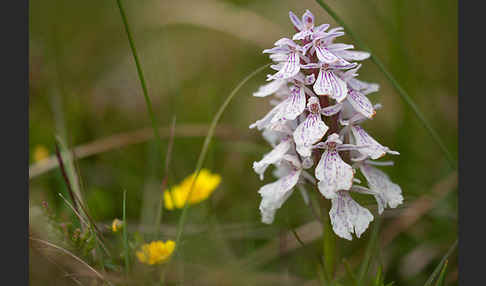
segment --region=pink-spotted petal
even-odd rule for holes
[[[331,29],[327,32],[330,33],[334,33],[339,31],[343,31],[345,29],[342,27],[336,27]]]
[[[375,114],[376,113],[374,109],[372,104],[368,98],[360,92],[355,90],[352,90],[348,93],[347,100],[353,108],[356,111],[368,118],[372,118]]]
[[[289,11],[289,17],[292,23],[298,31],[301,31],[303,29],[303,25],[300,19],[291,11]]]
[[[337,103],[337,104],[323,108],[322,110],[321,108],[321,114],[322,114],[329,117],[330,116],[337,114],[342,109],[343,105],[342,103]]]
[[[284,62],[286,62],[288,55],[283,53],[274,53],[276,54],[271,54],[269,57],[271,60],[277,63]]]
[[[261,52],[264,53],[268,53],[272,54],[279,53],[284,53],[284,54],[289,52],[289,51],[288,47],[281,46],[277,46],[269,49],[265,49]]]
[[[313,69],[320,68],[321,66],[320,64],[316,63],[307,63],[309,64],[305,64],[301,65],[301,68],[304,69]]]
[[[267,84],[260,86],[258,90],[252,94],[254,95],[252,96],[259,97],[265,97],[274,93],[287,82],[284,80],[275,80]]]
[[[348,80],[348,83],[352,89],[360,91],[363,95],[366,95],[371,93],[376,92],[379,90],[379,85],[375,83],[369,83],[359,80],[355,78],[352,78]]]
[[[371,159],[375,160],[383,156],[388,153],[395,155],[399,155],[399,153],[391,150],[387,147],[383,146],[370,136],[361,126],[357,125],[351,126],[351,131],[355,140],[355,144],[359,146],[362,145],[369,145],[369,147],[361,148],[360,147],[359,152],[370,157]]]
[[[296,150],[301,156],[306,157],[310,156],[311,154],[313,144],[320,140],[325,134],[329,128],[322,120],[320,114],[312,114],[312,113],[307,116],[306,120],[300,123],[294,131],[293,136],[296,146]]]
[[[293,35],[292,40],[302,40],[311,35],[312,35],[312,31],[310,30],[305,29]]]
[[[299,72],[300,68],[300,59],[297,53],[295,52],[290,52],[287,60],[281,69],[275,74],[270,77],[273,79],[286,79],[290,78],[294,76]]]
[[[307,50],[308,52],[309,50],[313,45],[313,44],[314,43],[310,42],[308,43],[303,46],[302,47],[302,53],[303,55],[307,54]]]
[[[283,103],[282,101],[282,106],[274,117],[273,116],[272,123],[281,120],[293,120],[303,112],[305,108],[306,104],[306,99],[304,89],[296,86],[291,86],[291,93]]]
[[[279,141],[281,141],[285,135],[286,134],[281,132],[272,130],[268,128],[265,128],[262,133],[262,137],[273,147],[275,147]]]
[[[330,25],[328,24],[322,24],[318,26],[314,29],[315,31],[315,33],[321,33],[325,31],[329,28]]]
[[[344,50],[353,49],[354,47],[353,45],[341,43],[332,43],[334,44],[329,44],[327,47],[330,51],[335,52]]]
[[[276,115],[278,111],[281,107],[281,105],[277,105],[265,115],[262,119],[258,120],[254,123],[249,126],[250,129],[252,129],[256,127],[259,130],[265,129],[266,127],[270,125],[272,118]]]
[[[332,64],[338,61],[339,59],[338,57],[331,52],[326,48],[322,46],[315,46],[316,54],[319,60],[324,63],[331,64]]]
[[[351,187],[353,182],[354,172],[352,167],[342,160],[337,151],[332,149],[328,149],[323,153],[319,162],[315,170],[315,177],[319,180],[318,187],[323,196],[329,199],[335,198],[337,195],[337,191],[342,190],[349,190]]]
[[[285,37],[278,40],[273,44],[276,46],[280,46],[288,48],[288,47],[292,47],[294,48],[299,46],[295,43],[295,42],[288,38],[285,38]]]
[[[284,140],[278,144],[273,150],[266,154],[264,156],[261,161],[255,162],[253,164],[253,168],[256,173],[259,174],[261,180],[265,179],[264,178],[264,173],[268,166],[272,164],[275,164],[280,161],[290,148],[292,146],[291,144],[291,140]]]
[[[358,64],[354,62],[352,63],[351,63],[347,61],[342,58],[338,57],[338,60],[330,65],[331,68],[335,70],[341,70],[350,69],[354,68],[358,66]]]
[[[302,17],[302,23],[306,29],[310,29],[314,27],[314,15],[308,10],[306,10]]]
[[[355,233],[358,238],[365,232],[368,227],[370,222],[373,221],[373,216],[369,210],[361,206],[355,201],[351,197],[347,192],[341,191],[336,198],[332,199],[332,206],[329,213],[331,224],[335,233],[340,237],[348,240],[352,240],[352,233]]]
[[[321,69],[315,82],[313,87],[314,91],[317,95],[328,95],[334,99],[338,102],[342,102],[346,97],[348,92],[346,83],[338,77],[330,70],[325,70]]]
[[[344,50],[336,52],[337,55],[346,60],[351,61],[361,61],[367,59],[371,56],[370,53],[362,51],[353,51]]]
[[[294,187],[297,183],[301,173],[301,169],[296,171],[292,171],[287,175],[272,183],[263,186],[259,189],[258,193],[262,196],[262,200],[259,207],[263,223],[270,224],[272,223],[274,219],[275,213],[283,204],[288,198],[291,194]]]
[[[386,207],[395,208],[403,202],[402,190],[401,190],[400,186],[396,184],[391,181],[387,174],[376,168],[366,164],[363,164],[360,168],[361,172],[365,177],[368,183],[370,191],[374,193],[378,204],[378,210],[380,215]]]

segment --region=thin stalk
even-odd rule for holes
[[[336,241],[334,232],[333,232],[331,224],[329,219],[326,219],[323,223],[323,258],[325,262],[325,269],[327,272],[328,278],[329,276],[332,280],[334,275],[335,261],[335,251]]]
[[[129,25],[127,19],[124,8],[122,4],[121,0],[117,0],[117,3],[127,36],[131,50],[135,63],[137,70],[138,75],[143,92],[147,108],[151,122],[157,147],[157,151],[161,153],[161,140],[158,131],[156,118],[153,111],[152,104],[150,98],[148,94],[147,88],[143,72],[138,56],[136,48]]]
[[[165,167],[164,174],[165,172],[164,178],[161,185],[161,190],[155,223],[155,239],[157,239],[160,233],[160,226],[162,219],[163,215],[164,191],[167,186],[171,195],[172,195],[171,189],[171,185],[169,179],[169,168],[173,145],[175,132],[176,121],[176,117],[174,115],[172,122],[169,141],[166,155],[165,160]]]
[[[128,233],[127,229],[126,210],[126,190],[124,190],[123,195],[123,229],[123,242],[125,250],[125,269],[127,277],[130,271],[130,262],[129,257],[130,253],[128,243]]]
[[[186,218],[187,214],[188,204],[189,199],[192,193],[194,185],[197,179],[203,164],[206,157],[207,152],[217,124],[223,113],[231,101],[240,89],[247,81],[260,72],[271,64],[267,64],[259,68],[254,71],[242,80],[233,90],[223,103],[214,117],[211,123],[198,159],[195,170],[195,177],[192,182],[191,187],[183,208],[179,221],[177,231],[176,239],[176,243],[174,252],[178,250],[183,231]]]
[[[343,27],[346,32],[360,49],[370,53],[370,58],[378,67],[381,71],[391,83],[398,93],[414,112],[417,117],[434,141],[438,145],[452,169],[457,170],[457,164],[435,129],[430,124],[413,100],[401,86],[391,73],[386,69],[384,65],[371,51],[361,40],[327,4],[322,0],[315,0],[338,24]]]

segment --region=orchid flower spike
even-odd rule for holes
[[[270,224],[275,220],[277,211],[291,195],[296,186],[304,197],[305,205],[309,207],[307,191],[302,191],[313,187],[326,199],[331,200],[332,206],[328,213],[334,233],[341,238],[352,240],[354,235],[359,238],[363,234],[374,219],[373,214],[353,199],[352,195],[356,193],[373,195],[378,205],[378,215],[382,214],[385,208],[394,208],[403,203],[402,189],[377,167],[393,165],[388,161],[375,161],[387,155],[399,155],[400,154],[381,144],[362,128],[362,123],[374,117],[381,105],[372,103],[366,95],[379,91],[379,84],[365,82],[357,78],[362,64],[356,62],[368,59],[371,55],[367,52],[353,50],[353,45],[334,42],[337,38],[344,35],[342,27],[330,28],[329,24],[316,24],[315,16],[307,9],[300,18],[290,11],[290,19],[296,31],[294,35],[277,40],[273,47],[262,52],[270,54],[269,58],[274,64],[270,66],[276,73],[267,75],[267,83],[262,86],[252,95],[259,98],[272,96],[272,108],[264,117],[251,124],[250,128],[259,130],[272,149],[259,160],[253,163],[253,169],[262,181],[267,169],[274,167],[272,174],[277,180],[262,186],[258,191],[261,197],[260,210],[262,223]],[[366,180],[355,178],[357,172],[361,173]]]

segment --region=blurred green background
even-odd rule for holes
[[[175,115],[177,132],[185,133],[175,137],[169,176],[174,184],[193,172],[204,139],[205,129],[226,97],[245,76],[270,61],[262,52],[281,37],[293,35],[293,28],[288,18],[289,9],[300,16],[307,8],[313,12],[317,23],[336,24],[315,1],[220,0],[124,1],[159,126],[168,128]],[[107,143],[99,140],[123,133],[127,141],[138,139],[137,131],[151,126],[135,67],[116,1],[92,1],[31,0],[30,7],[29,149],[31,166],[42,145],[53,156],[55,136],[60,136],[72,147],[97,142],[99,147]],[[312,213],[305,206],[299,193],[295,192],[277,213],[275,224],[268,226],[260,223],[258,188],[273,179],[269,174],[262,183],[250,165],[270,149],[257,131],[248,129],[248,125],[263,116],[270,108],[269,100],[251,97],[252,93],[264,82],[267,70],[253,78],[243,87],[224,113],[204,167],[222,175],[222,183],[209,200],[190,208],[184,245],[175,278],[193,286],[217,276],[218,285],[291,285],[316,282],[316,267],[313,255],[319,253],[322,243],[318,237],[312,239],[303,247],[287,250],[284,234],[313,220]],[[402,188],[406,203],[400,208],[385,212],[381,235],[400,229],[390,242],[379,246],[387,281],[395,281],[395,285],[422,285],[457,236],[457,180],[440,150],[415,116],[374,64],[368,59],[360,70],[360,79],[380,83],[380,92],[368,96],[373,103],[382,103],[384,107],[364,126],[379,142],[401,153],[386,171]],[[401,1],[330,0],[326,1],[385,64],[421,109],[457,159],[457,0]],[[122,218],[122,191],[127,189],[127,215],[129,224],[143,233],[143,228],[153,224],[163,169],[163,159],[156,156],[155,142],[144,135],[135,145],[116,139],[118,146],[78,160],[83,196],[94,219],[102,224],[110,224],[115,217]],[[71,214],[57,194],[67,192],[59,169],[55,168],[30,178],[30,227],[42,236],[47,230],[36,224],[41,202],[45,200],[60,218],[69,219]],[[59,270],[31,252],[30,269],[32,285],[50,285],[54,276],[56,283],[70,283],[68,279],[56,275]],[[338,254],[350,260],[364,252],[373,223],[361,239],[350,242],[338,238]],[[162,239],[174,238],[180,211],[164,211]],[[446,285],[457,285],[457,254],[449,260]],[[243,260],[254,266],[236,270],[230,266],[234,262]],[[163,157],[168,143],[167,130],[162,133]],[[376,215],[375,202],[370,200],[362,202]],[[349,37],[343,36],[338,41],[353,44]],[[400,228],[409,219],[410,226]]]

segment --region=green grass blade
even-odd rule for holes
[[[434,270],[433,272],[426,282],[425,282],[424,286],[431,286],[435,278],[439,273],[443,267],[443,266],[449,257],[453,252],[456,249],[458,242],[457,238],[456,240],[441,260],[440,262]]]
[[[356,278],[351,269],[351,267],[347,259],[343,258],[342,261],[344,265],[346,273],[352,281],[354,286],[358,284],[358,282]]]
[[[191,188],[187,197],[190,198],[193,188],[203,164],[212,138],[213,137],[216,126],[220,119],[224,111],[227,107],[231,101],[240,89],[247,81],[270,65],[271,64],[267,64],[261,67],[260,67],[254,71],[242,80],[233,90],[223,103],[214,117],[211,123],[198,159],[195,170],[195,177],[192,183]],[[177,230],[175,252],[177,251],[179,246],[181,237],[183,232],[185,222],[187,214],[188,204],[188,199],[185,203],[180,217]]]
[[[379,286],[383,285],[382,268],[382,266],[380,265],[378,265],[377,275],[376,275],[374,283],[374,286]]]
[[[337,23],[343,27],[346,32],[356,44],[359,49],[369,52],[371,55],[370,59],[376,64],[381,71],[391,83],[398,93],[406,103],[414,112],[416,116],[433,139],[439,146],[451,167],[455,170],[457,170],[457,164],[449,151],[438,134],[428,121],[415,103],[390,72],[386,69],[384,65],[370,50],[361,40],[327,4],[322,0],[315,0]]]
[[[123,233],[123,241],[125,253],[125,270],[127,275],[127,277],[130,271],[130,258],[129,260],[130,255],[130,251],[128,243],[128,236],[126,214],[126,190],[124,190],[123,195],[123,218],[122,216],[123,222],[123,229],[122,227]]]
[[[445,273],[448,263],[448,260],[446,260],[439,276],[439,278],[438,278],[436,283],[435,286],[443,286],[444,283]]]
[[[372,255],[377,246],[378,236],[379,231],[381,223],[381,219],[382,218],[378,217],[375,222],[374,225],[365,254],[363,262],[362,262],[358,276],[358,285],[363,285],[363,280],[365,276],[368,272]]]
[[[128,39],[131,50],[135,63],[138,75],[143,92],[147,108],[151,122],[157,147],[157,152],[159,152],[159,156],[161,153],[161,141],[158,129],[157,124],[156,118],[153,111],[152,104],[150,98],[148,94],[147,88],[143,72],[138,56],[135,44],[132,35],[128,22],[124,8],[121,0],[117,0],[117,4],[119,8],[121,16]]]

